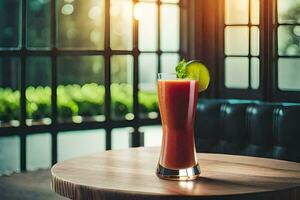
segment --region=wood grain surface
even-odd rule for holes
[[[197,154],[197,158],[200,164],[201,172],[200,178],[194,181],[171,181],[159,179],[155,174],[156,167],[159,155],[159,147],[149,147],[147,148],[136,148],[108,151],[66,161],[57,164],[51,169],[52,177],[52,189],[61,195],[73,199],[114,199],[119,200],[158,199],[200,199],[219,200],[223,199],[238,200],[259,200],[263,199],[282,200],[300,200],[300,164],[298,163],[269,159],[242,156],[238,156],[218,154],[209,154],[203,153]]]

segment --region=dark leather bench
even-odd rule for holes
[[[300,162],[300,104],[286,103],[266,103],[257,101],[235,100],[213,100],[203,99],[198,101],[196,115],[195,130],[196,148],[198,152],[205,152],[243,155],[272,158]]]

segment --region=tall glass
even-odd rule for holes
[[[156,174],[161,178],[175,180],[191,180],[197,178],[200,173],[200,168],[196,158],[194,135],[194,123],[197,99],[198,95],[198,81],[187,79],[178,79],[175,73],[158,73],[158,94],[159,108],[162,122],[163,136],[159,161]]]

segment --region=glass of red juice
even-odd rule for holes
[[[194,125],[195,115],[198,93],[198,81],[189,79],[178,79],[175,73],[158,73],[158,82],[157,86],[158,90],[158,96],[159,108],[161,116],[162,126],[163,132],[161,149],[159,161],[156,172],[157,176],[164,179],[179,180],[192,180],[197,178],[200,174],[200,168],[196,158],[194,135]]]

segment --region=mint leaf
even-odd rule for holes
[[[186,78],[187,74],[186,67],[186,63],[185,59],[183,59],[177,64],[176,69],[177,77],[180,79]]]

